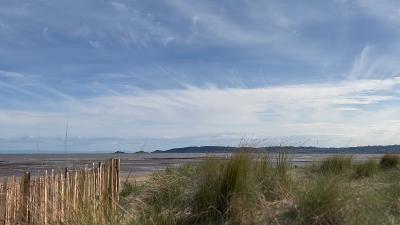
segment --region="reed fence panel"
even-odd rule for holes
[[[0,225],[15,225],[19,224],[34,225],[47,225],[70,224],[71,221],[84,219],[93,222],[104,222],[115,218],[119,200],[120,178],[120,159],[110,159],[103,163],[93,164],[90,168],[76,169],[70,169],[45,171],[42,175],[33,178],[28,171],[21,178],[12,177],[0,182]]]

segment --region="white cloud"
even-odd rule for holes
[[[368,79],[383,79],[400,75],[400,68],[398,64],[400,58],[396,52],[397,46],[391,46],[391,50],[384,47],[366,45],[361,51],[354,61],[353,65],[351,70],[347,76],[349,80]]]
[[[399,45],[393,43],[397,38],[400,18],[398,2],[389,0],[341,1],[315,3],[312,7],[279,1],[255,2],[237,1],[232,7],[229,1],[190,1],[174,0],[161,2],[123,1],[100,2],[92,1],[66,1],[61,3],[47,0],[39,3],[25,5],[10,3],[0,9],[0,32],[4,40],[0,52],[7,56],[3,63],[6,67],[0,72],[0,136],[16,137],[28,135],[41,136],[60,136],[68,120],[78,136],[93,137],[105,136],[169,138],[222,136],[239,137],[248,133],[271,137],[307,135],[330,137],[334,140],[351,138],[355,143],[367,144],[371,142],[393,143],[399,132],[399,82],[400,66]],[[5,68],[17,68],[23,71],[38,71],[45,74],[42,80],[32,75],[9,71]],[[311,81],[320,83],[258,88],[245,88],[250,87]],[[166,83],[160,76],[168,77],[173,85]],[[90,46],[105,51],[86,50]],[[371,22],[367,29],[358,25]],[[31,49],[36,54],[30,55],[25,49]],[[351,58],[360,51],[353,64]],[[66,85],[60,88],[59,78]],[[195,83],[203,88],[189,86]],[[180,90],[167,90],[179,86]],[[148,90],[155,87],[165,90]],[[187,78],[178,74],[190,74]],[[213,75],[222,79],[211,79]],[[255,74],[259,66],[259,76]],[[213,83],[205,87],[206,82]],[[350,68],[350,73],[343,72]]]
[[[33,98],[34,101],[39,100],[45,101],[46,100],[55,98],[64,100],[73,101],[73,98],[66,94],[41,82],[41,76],[39,75],[12,71],[0,70],[0,87],[3,89],[0,89],[0,97],[9,100],[13,99],[6,96],[5,97],[3,92],[9,90],[13,91],[14,95],[17,96],[21,95],[25,97]]]
[[[24,74],[16,72],[1,70],[0,71],[0,76],[6,77],[9,78],[18,79],[27,77]]]
[[[117,10],[122,11],[124,12],[128,10],[128,8],[125,4],[118,2],[113,1],[112,3],[111,1],[112,6]]]
[[[321,46],[316,42],[302,37],[301,29],[304,24],[310,24],[327,20],[328,15],[306,7],[298,10],[302,13],[296,14],[298,12],[280,1],[269,1],[264,3],[247,1],[240,1],[236,3],[236,7],[240,8],[240,13],[236,14],[235,11],[229,11],[223,2],[218,2],[210,4],[210,2],[194,1],[171,0],[166,2],[177,12],[175,13],[192,24],[192,34],[181,37],[181,41],[191,43],[211,43],[228,46],[232,48],[245,48],[248,50],[242,52],[248,54],[253,54],[257,55],[266,53],[274,55],[274,57],[282,57],[312,65],[320,65],[326,63],[330,63],[335,54],[333,51],[329,52],[321,51]],[[263,61],[263,59],[258,58],[257,61]]]
[[[89,45],[96,49],[101,49],[102,48],[100,42],[98,41],[91,41],[90,39],[89,44]]]
[[[9,110],[5,109],[0,111],[0,136],[60,136],[68,120],[75,135],[87,137],[162,138],[167,136],[182,137],[233,134],[237,136],[252,134],[261,137],[284,137],[300,135],[329,136],[334,140],[348,138],[352,138],[354,143],[365,144],[376,142],[392,143],[393,134],[400,134],[400,128],[390,121],[399,121],[400,106],[386,106],[385,104],[398,99],[397,91],[400,84],[400,76],[383,80],[362,80],[310,85],[298,85],[253,89],[226,89],[210,88],[206,89],[194,88],[179,90],[142,91],[131,95],[127,94],[97,97],[89,99],[59,102],[46,102],[46,104],[58,104],[59,112]],[[377,134],[379,139],[374,138]],[[381,132],[386,130],[391,132]]]

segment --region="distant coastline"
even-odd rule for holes
[[[120,150],[113,152],[113,154],[128,154],[126,152],[122,151],[118,151]]]
[[[345,147],[324,147],[302,146],[303,147],[295,146],[278,146],[256,147],[258,148],[250,147],[242,148],[230,146],[192,146],[167,149],[168,150],[142,151],[144,150],[137,151],[133,150],[123,151],[110,151],[105,149],[96,151],[80,151],[72,149],[67,153],[60,151],[43,150],[39,152],[34,150],[0,150],[0,155],[50,155],[54,154],[59,155],[80,154],[87,155],[102,154],[106,155],[108,154],[119,155],[142,154],[161,153],[159,154],[170,153],[190,153],[206,154],[217,153],[232,153],[245,150],[246,151],[262,153],[274,153],[283,152],[291,154],[384,154],[389,153],[400,154],[400,145],[379,145],[375,146],[367,146]]]
[[[396,153],[400,153],[400,145],[387,145],[385,146],[369,146],[347,147],[306,147],[284,146],[273,146],[253,148],[251,147],[242,148],[238,147],[222,146],[195,146],[178,148],[174,148],[167,150],[157,150],[150,153],[232,153],[243,150],[247,151],[265,153],[265,152],[272,153],[284,152],[294,154],[375,154]]]

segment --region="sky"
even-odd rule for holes
[[[99,0],[0,0],[0,153],[13,152],[66,152],[64,141],[68,123],[68,152],[96,152],[152,150],[195,145],[238,145],[242,139],[263,140],[263,145],[346,146],[400,144],[400,3],[395,0],[302,0],[269,0],[265,1],[231,0],[167,0],[121,0],[117,1]]]

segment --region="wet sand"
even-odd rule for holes
[[[170,167],[178,166],[185,163],[193,164],[197,163],[205,157],[205,154],[4,154],[0,156],[0,177],[19,176],[28,170],[34,176],[42,174],[46,170],[63,170],[66,168],[90,168],[100,162],[103,162],[111,158],[121,158],[121,170],[122,176],[126,176],[130,175],[139,176],[145,175],[150,173]]]
[[[20,176],[27,171],[31,172],[33,176],[43,174],[45,170],[62,170],[65,168],[78,168],[91,167],[101,161],[104,161],[110,158],[121,158],[121,173],[122,177],[139,178],[156,171],[162,170],[168,167],[175,167],[184,164],[194,164],[198,163],[206,157],[210,155],[223,158],[230,154],[219,154],[165,153],[156,153],[148,154],[144,153],[142,154],[0,154],[0,177]],[[302,165],[319,161],[327,157],[332,156],[332,154],[288,154],[290,162],[294,165]],[[381,154],[359,154],[355,155],[351,155],[355,161],[363,160],[371,158],[377,159],[381,157]]]

